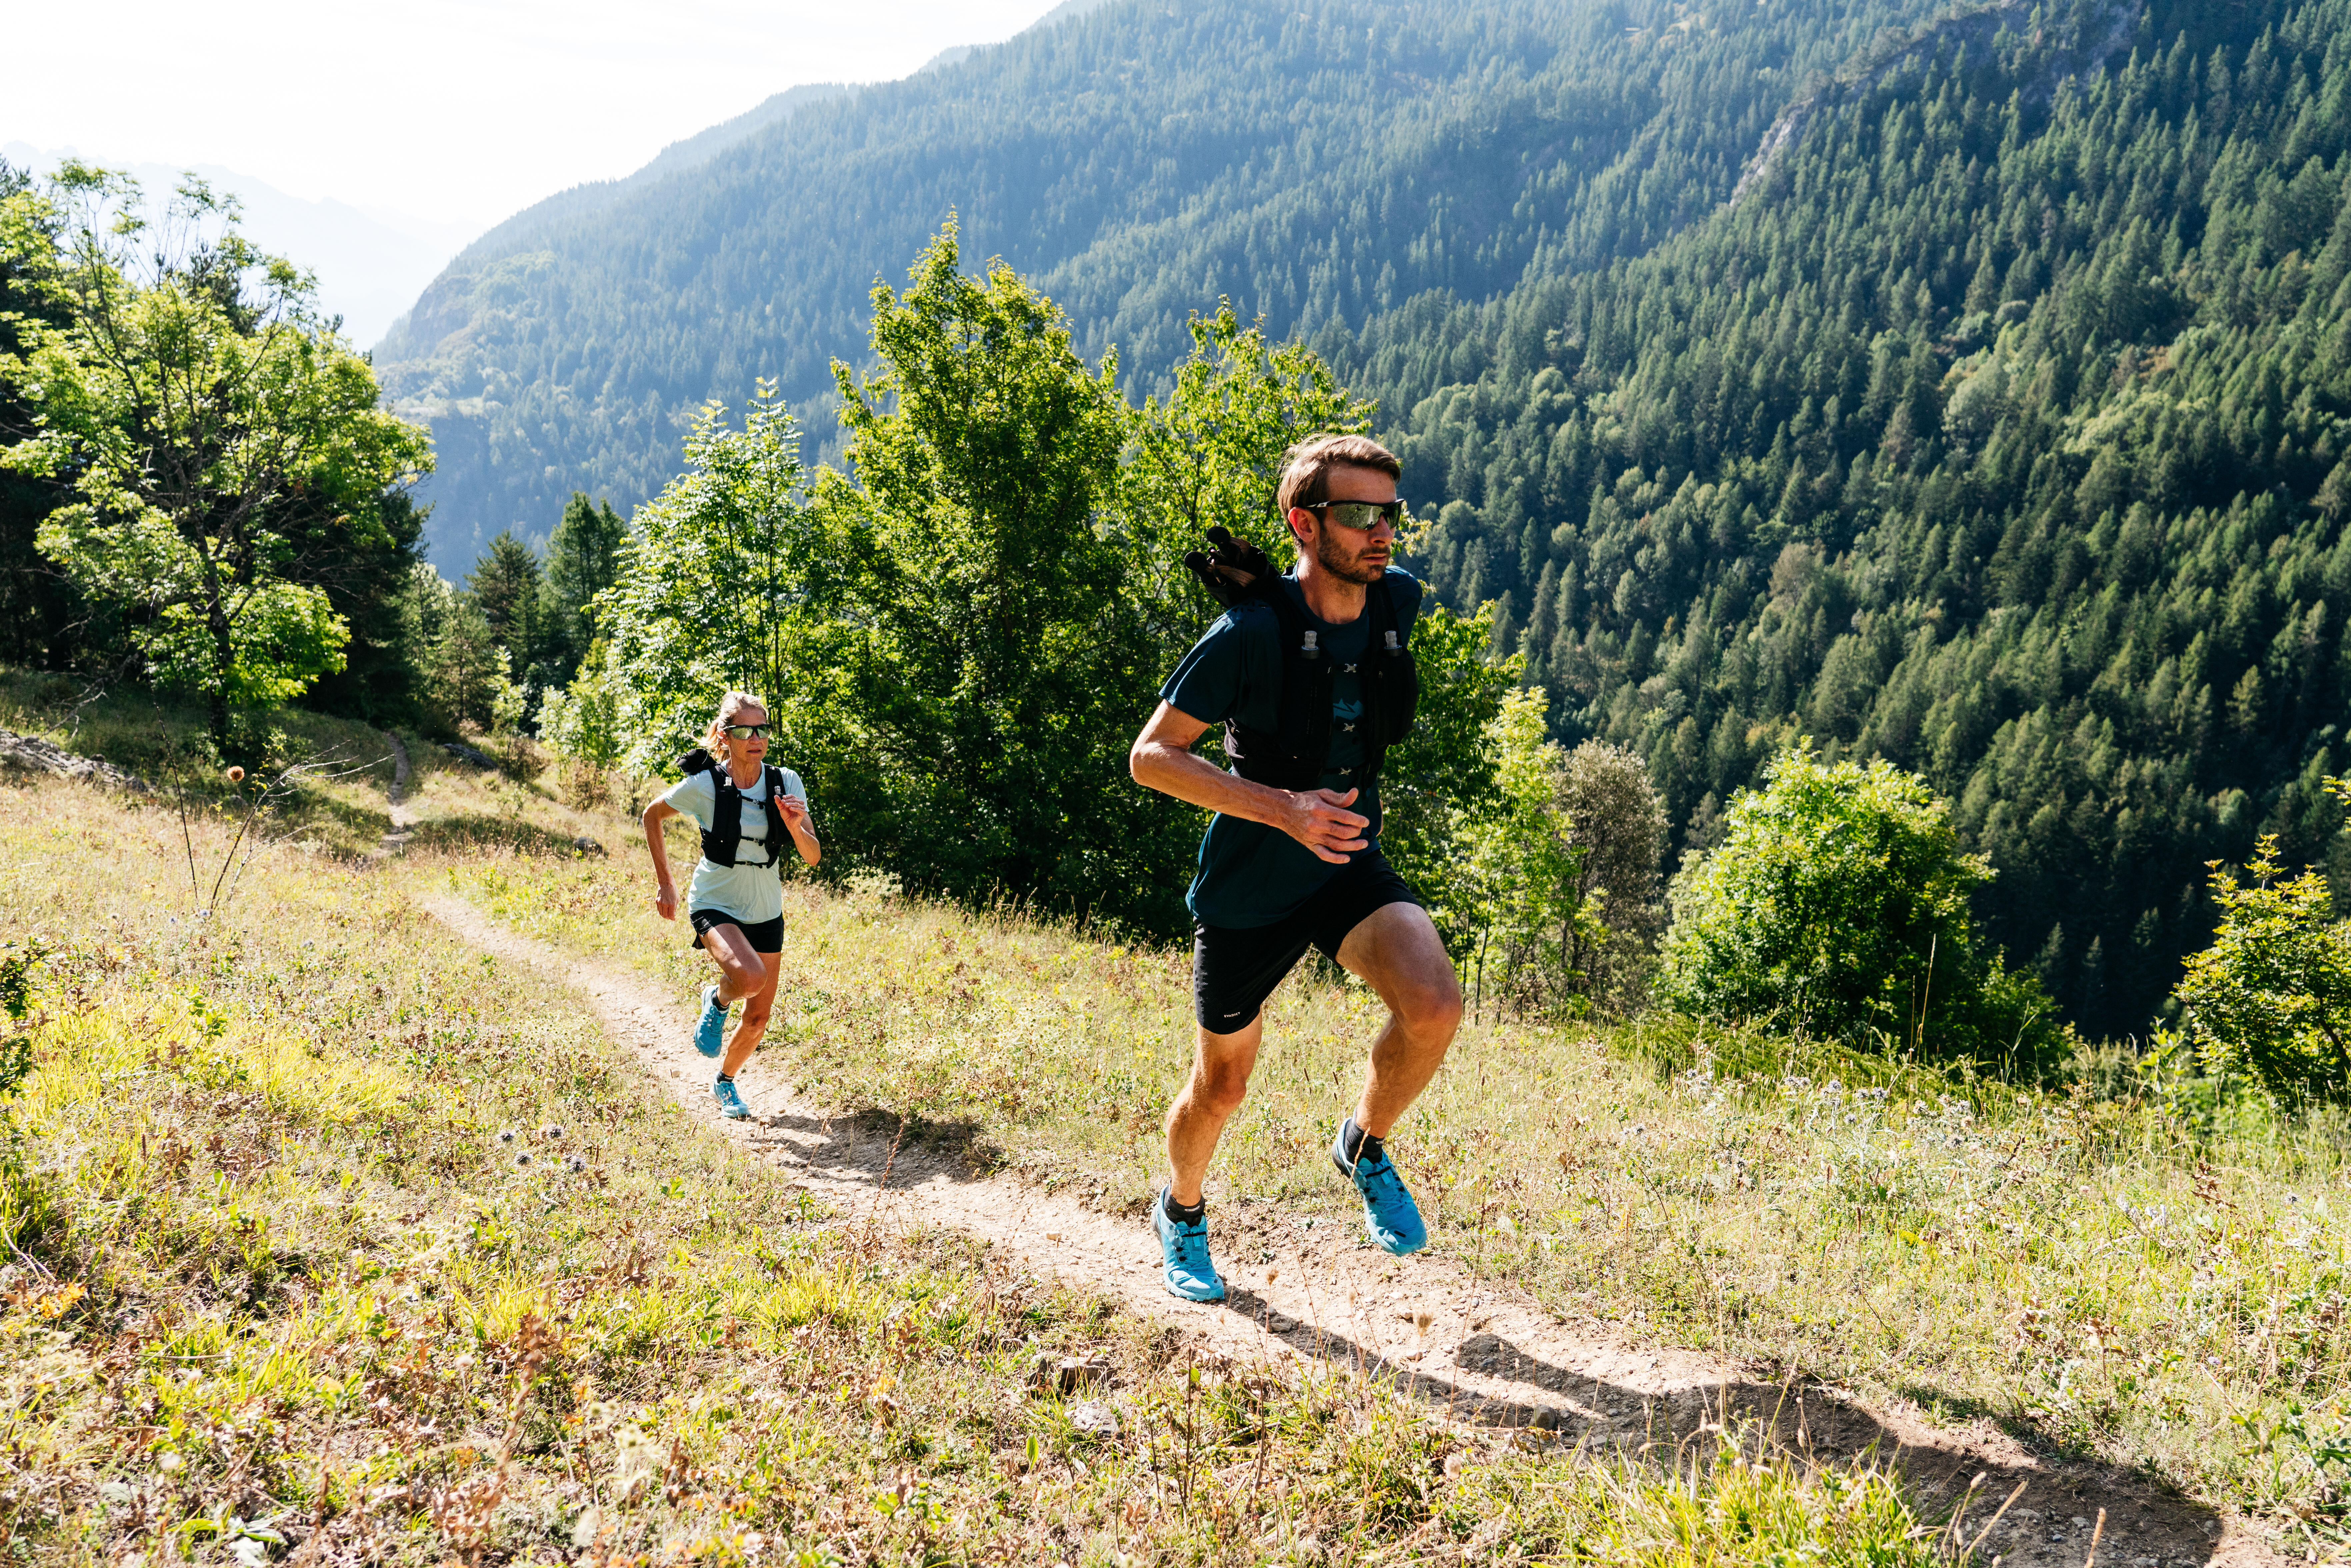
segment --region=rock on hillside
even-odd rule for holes
[[[37,772],[86,779],[93,783],[147,794],[152,788],[142,779],[102,760],[67,751],[54,743],[36,737],[0,729],[0,771]]]

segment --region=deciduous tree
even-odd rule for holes
[[[0,452],[7,467],[68,482],[76,497],[43,522],[37,541],[89,597],[120,607],[153,677],[202,697],[217,743],[226,741],[231,711],[287,700],[340,664],[350,629],[323,588],[298,580],[298,533],[314,533],[320,512],[350,534],[384,530],[382,497],[430,467],[424,434],[381,410],[372,371],[316,312],[312,279],[243,239],[234,202],[189,179],[159,223],[148,222],[134,182],[71,162],[59,170],[53,197],[21,193],[0,204],[0,247],[64,308],[66,325],[19,320],[24,348],[0,361],[0,378],[31,412],[34,432]]]

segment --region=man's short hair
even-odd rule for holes
[[[1308,438],[1289,449],[1277,493],[1278,508],[1285,519],[1293,507],[1312,507],[1328,500],[1330,474],[1341,467],[1361,467],[1383,473],[1392,479],[1401,479],[1401,463],[1395,455],[1379,443],[1359,434],[1323,434]]]

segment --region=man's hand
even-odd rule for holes
[[[678,898],[674,884],[665,880],[658,883],[654,901],[657,913],[664,920],[674,920],[678,904]]]
[[[1209,726],[1163,701],[1130,749],[1130,769],[1137,782],[1207,810],[1276,827],[1327,862],[1341,863],[1366,846],[1369,818],[1350,809],[1358,798],[1358,790],[1289,791],[1244,779],[1217,768],[1191,750]]]
[[[1343,793],[1326,789],[1290,793],[1289,810],[1276,825],[1322,860],[1332,863],[1345,864],[1351,854],[1368,846],[1362,831],[1369,826],[1369,818],[1348,809],[1359,794],[1354,789]]]

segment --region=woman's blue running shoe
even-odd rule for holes
[[[1161,1243],[1165,1261],[1164,1282],[1170,1294],[1192,1301],[1215,1301],[1223,1300],[1227,1291],[1210,1260],[1205,1219],[1186,1224],[1171,1220],[1165,1212],[1165,1187],[1155,1193],[1151,1205],[1152,1226]]]
[[[693,1041],[697,1051],[705,1058],[716,1060],[724,1054],[724,1031],[728,1011],[727,1005],[719,1000],[716,985],[709,985],[703,989],[704,1007],[694,1033]]]
[[[1374,1242],[1385,1252],[1401,1256],[1417,1251],[1427,1244],[1427,1232],[1415,1202],[1384,1149],[1369,1157],[1350,1162],[1346,1156],[1344,1124],[1331,1151],[1334,1165],[1351,1180],[1363,1198],[1367,1229]]]
[[[729,1119],[746,1119],[751,1113],[740,1096],[736,1082],[731,1079],[720,1077],[714,1080],[713,1093],[722,1114]]]

